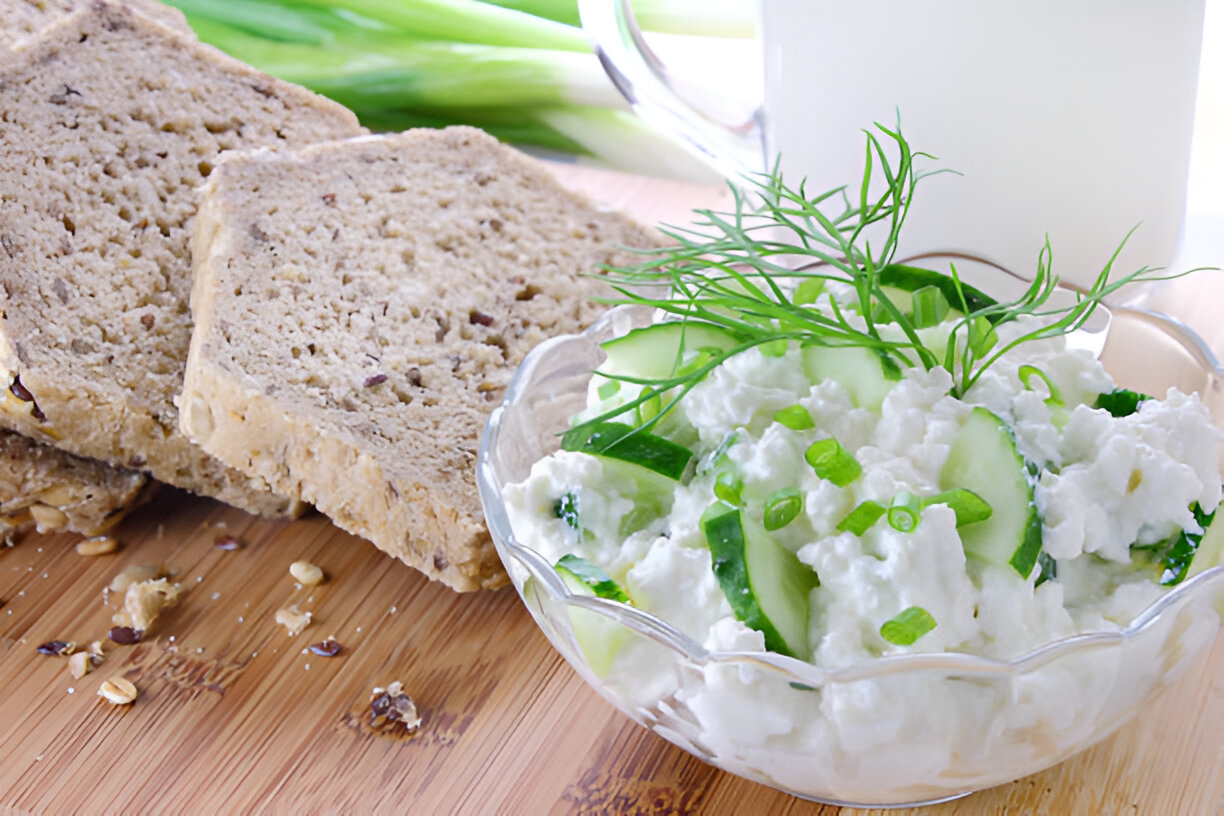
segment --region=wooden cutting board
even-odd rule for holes
[[[511,589],[458,596],[315,516],[291,523],[264,522],[219,504],[167,489],[118,528],[122,550],[92,559],[75,553],[71,535],[27,536],[0,556],[0,813],[413,813],[806,814],[861,813],[798,800],[714,769],[627,720],[585,685],[553,652]],[[926,814],[1203,814],[1224,812],[1224,645],[1222,638],[1208,659],[1136,720],[1099,746],[1049,771],[922,812]],[[104,664],[81,680],[71,679],[65,658],[39,655],[35,647],[50,639],[87,643],[104,637],[113,610],[103,605],[102,589],[117,572],[131,564],[163,564],[187,591],[144,643],[109,647]],[[720,190],[560,166],[562,180],[650,220],[681,220],[692,205],[717,202]],[[370,689],[398,680],[415,700],[424,721],[414,739],[368,724]],[[101,681],[119,674],[136,684],[140,695],[132,706],[114,707],[96,695]],[[314,613],[313,623],[296,638],[274,623],[275,611],[293,602]],[[322,567],[328,580],[315,588],[297,588],[287,568],[301,558]],[[331,659],[302,650],[332,636],[343,650]],[[243,548],[227,552],[214,545],[225,534],[241,539]]]

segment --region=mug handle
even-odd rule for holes
[[[677,139],[706,163],[730,180],[766,171],[761,107],[739,121],[728,121],[728,115],[720,116],[698,101],[702,97],[718,99],[714,89],[692,87],[683,89],[646,42],[636,22],[628,0],[578,0],[578,8],[583,28],[591,39],[596,54],[613,83],[638,114],[651,125]]]

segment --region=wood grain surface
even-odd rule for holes
[[[70,535],[27,535],[0,557],[0,813],[159,814],[276,813],[568,814],[866,814],[802,801],[714,769],[627,720],[588,688],[552,651],[511,589],[457,596],[316,516],[293,522],[265,522],[213,502],[166,489],[117,529],[124,547],[110,556],[80,557]],[[1224,643],[1222,639],[1206,661],[1111,739],[1051,770],[954,802],[921,810],[922,814],[1203,814],[1224,813]],[[37,645],[55,639],[84,643],[105,637],[113,607],[104,606],[102,590],[116,573],[131,564],[163,564],[187,591],[141,644],[108,647],[104,664],[81,680],[71,679],[65,658],[37,654]],[[690,206],[720,199],[721,191],[564,166],[557,171],[567,183],[651,220],[683,218]],[[414,737],[369,724],[370,689],[397,680],[414,697],[424,721]],[[118,675],[133,681],[140,695],[132,706],[116,707],[96,696],[100,682]],[[293,602],[314,614],[312,625],[295,638],[273,622],[276,610]],[[299,589],[287,569],[300,558],[318,564],[328,577],[321,586]],[[302,650],[331,635],[343,646],[340,655],[328,659]],[[245,546],[229,552],[214,545],[219,536],[235,535]]]

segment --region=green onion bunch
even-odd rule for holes
[[[507,142],[596,157],[613,166],[666,175],[670,166],[693,167],[695,162],[633,115],[604,72],[579,24],[577,0],[166,0],[184,12],[200,39],[267,73],[304,86],[347,106],[373,131],[466,124],[478,127]],[[643,30],[703,36],[746,37],[754,35],[753,0],[635,0],[634,13]]]

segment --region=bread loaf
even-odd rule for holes
[[[655,246],[658,236],[561,188],[543,166],[475,129],[449,128],[321,144],[294,152],[230,154],[209,177],[194,236],[195,282],[192,304],[196,323],[180,405],[183,430],[217,458],[269,482],[276,490],[312,503],[337,524],[459,591],[499,586],[506,578],[483,522],[474,479],[474,461],[481,428],[527,350],[548,336],[581,330],[599,314],[590,296],[612,293],[594,273],[601,264],[626,260],[618,246]]]
[[[189,243],[201,184],[225,150],[258,146],[289,147],[363,132],[350,112],[303,89],[270,78],[122,4],[93,0],[0,56],[0,387],[30,398],[0,403],[0,425],[73,453],[148,472],[160,480],[266,515],[287,514],[300,506],[270,492],[266,483],[228,468],[190,443],[179,431],[175,405],[191,335]]]

